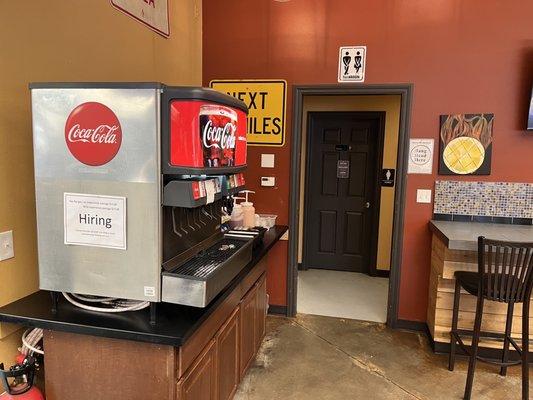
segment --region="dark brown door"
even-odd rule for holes
[[[305,187],[304,267],[369,273],[375,267],[378,215],[379,210],[378,179],[382,163],[384,113],[378,112],[364,113],[360,112],[309,112],[307,143],[307,163]]]

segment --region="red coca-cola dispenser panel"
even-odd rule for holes
[[[241,109],[227,105],[207,101],[174,99],[169,102],[170,148],[169,165],[180,170],[190,168],[197,173],[199,168],[211,172],[215,170],[222,170],[226,173],[240,170],[246,166],[246,113]]]

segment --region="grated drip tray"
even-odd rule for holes
[[[176,275],[192,277],[199,279],[206,279],[221,266],[242,247],[248,243],[246,241],[225,238],[213,245],[173,271],[171,272]]]
[[[162,301],[177,304],[199,307],[204,307],[211,302],[252,259],[252,238],[225,237],[198,254],[185,263],[171,271],[162,271]]]

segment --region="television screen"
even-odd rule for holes
[[[529,109],[528,120],[527,129],[529,130],[533,130],[533,94],[532,92]]]

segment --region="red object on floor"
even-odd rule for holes
[[[18,363],[4,371],[4,364],[0,362],[0,392],[6,391],[0,395],[0,400],[44,400],[45,398],[39,389],[33,385],[35,376],[36,359],[31,356],[25,356],[19,353],[15,358]]]
[[[3,400],[12,400],[10,399],[17,400],[45,400],[44,396],[42,394],[38,388],[34,387],[32,387],[32,388],[25,392],[19,395],[5,393],[1,395],[0,394],[0,399]]]
[[[21,365],[24,361],[26,357],[24,354],[20,353],[15,357],[15,362],[16,364],[20,364]]]

